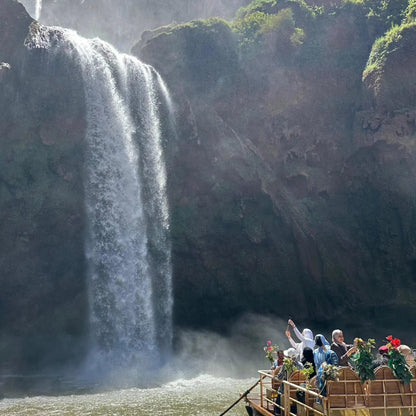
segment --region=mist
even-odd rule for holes
[[[110,43],[123,52],[129,52],[132,46],[139,40],[143,31],[174,23],[181,23],[195,19],[212,17],[214,16],[229,19],[233,18],[238,9],[249,4],[250,0],[119,0],[20,0],[30,14],[44,25],[59,26],[76,30],[84,37],[98,37]]]
[[[175,367],[184,374],[208,374],[220,377],[235,377],[240,378],[255,377],[258,369],[268,369],[270,364],[265,355],[263,348],[269,340],[280,348],[285,349],[289,347],[289,343],[284,333],[287,324],[284,320],[252,314],[247,314],[237,321],[226,336],[208,331],[178,330],[176,347],[177,354],[174,360]]]
[[[159,362],[149,356],[147,366],[133,364],[128,368],[107,368],[106,372],[85,363],[78,371],[78,377],[81,376],[81,384],[86,384],[90,387],[96,385],[97,389],[120,387],[138,386],[142,387],[159,386],[178,379],[191,379],[203,375],[207,375],[220,378],[229,378],[240,379],[257,378],[257,370],[269,370],[270,364],[263,349],[269,340],[280,349],[285,350],[291,346],[285,334],[288,325],[286,319],[276,317],[249,313],[236,320],[230,327],[227,334],[220,334],[213,331],[176,328],[175,343],[173,351],[164,357],[163,362]],[[337,328],[343,329],[347,343],[352,343],[355,337],[359,337],[364,339],[375,338],[377,347],[386,343],[385,339],[393,329],[397,331],[395,335],[402,339],[403,343],[411,344],[412,337],[408,330],[399,331],[395,326],[389,328],[381,326],[367,325],[365,321],[359,321],[353,320],[348,323],[334,323],[332,327],[323,326],[309,322],[298,322],[293,318],[301,331],[306,327],[310,328],[315,335],[321,332],[330,343],[332,331]],[[296,343],[300,342],[290,327],[291,336]]]
[[[118,364],[114,365],[109,360],[104,367],[96,351],[91,351],[80,364],[67,364],[60,367],[46,368],[44,373],[27,377],[21,375],[3,379],[3,390],[10,396],[18,395],[22,392],[33,394],[39,394],[100,392],[129,387],[149,388],[162,386],[177,380],[190,380],[202,376],[209,376],[221,379],[256,379],[258,370],[269,370],[270,364],[263,349],[268,341],[284,350],[291,346],[285,334],[287,327],[287,319],[270,316],[254,314],[246,314],[229,327],[228,334],[220,334],[213,331],[176,328],[174,348],[160,360],[160,356],[147,356],[145,364],[142,360],[135,362],[130,362],[124,366]],[[322,333],[330,343],[332,329],[339,328],[344,331],[347,343],[352,343],[356,336],[364,339],[375,338],[377,347],[386,343],[385,337],[395,330],[394,336],[401,338],[404,343],[411,345],[412,335],[405,328],[401,331],[394,327],[387,327],[368,325],[363,321],[352,321],[348,324],[326,327],[306,322],[295,321],[301,331],[308,326],[315,334]],[[291,328],[291,334],[295,342],[299,341]]]

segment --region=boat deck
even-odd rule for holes
[[[294,371],[288,381],[278,381],[270,371],[259,371],[260,375],[259,392],[248,394],[247,399],[250,414],[255,415],[272,416],[276,414],[291,416],[415,416],[416,400],[416,378],[412,379],[408,386],[394,376],[391,369],[383,366],[378,368],[375,372],[376,379],[362,383],[355,372],[350,367],[341,367],[339,375],[339,381],[326,381],[326,395],[321,395],[312,379],[311,386],[306,387],[306,381],[304,377],[299,371]]]

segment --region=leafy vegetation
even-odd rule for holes
[[[355,368],[361,380],[361,383],[364,383],[368,380],[374,380],[375,378],[372,351],[375,347],[375,339],[370,339],[366,342],[360,338],[356,339],[356,344],[358,351],[352,359],[355,364]]]
[[[408,367],[406,363],[405,357],[399,352],[398,348],[401,344],[401,340],[390,335],[386,338],[389,342],[386,346],[388,347],[389,355],[389,360],[388,365],[392,370],[394,375],[401,380],[405,384],[409,385],[411,380],[413,376]]]
[[[277,7],[277,0],[255,0],[246,7],[242,8],[238,11],[236,16],[237,20],[242,19],[247,16],[254,13],[259,12],[263,13],[272,14],[276,12]]]
[[[344,3],[352,3],[361,6],[366,13],[368,18],[377,21],[383,25],[386,30],[392,26],[401,24],[406,12],[407,2],[402,0],[344,0]]]
[[[236,17],[235,22],[242,20],[253,14],[260,13],[267,15],[275,15],[284,9],[292,9],[294,21],[297,27],[306,28],[310,26],[314,20],[316,8],[309,7],[304,0],[255,0],[246,7],[239,10]]]
[[[386,32],[384,36],[379,38],[375,41],[364,72],[363,76],[366,77],[372,72],[381,70],[389,54],[397,50],[398,45],[403,37],[404,32],[408,30],[414,30],[416,27],[416,22],[412,22],[399,25],[393,26],[390,30]]]
[[[277,14],[268,14],[258,11],[246,15],[241,19],[236,21],[234,25],[234,31],[238,36],[240,45],[242,52],[248,52],[257,50],[258,46],[262,46],[263,51],[273,55],[277,54],[288,53],[295,47],[302,45],[305,35],[304,30],[296,27],[292,9],[288,8],[280,10]]]
[[[253,13],[246,15],[242,18],[236,21],[233,27],[233,29],[237,34],[239,38],[239,43],[243,50],[248,50],[252,46],[259,43],[261,38],[261,28],[266,22],[268,15],[263,12],[257,11]]]
[[[407,8],[405,12],[405,20],[408,24],[409,23],[416,20],[416,0],[409,0],[409,3]]]
[[[407,2],[402,0],[368,0],[364,3],[369,6],[369,16],[376,16],[379,20],[385,24],[387,28],[394,25],[398,25],[402,22],[407,5]]]

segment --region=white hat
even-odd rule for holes
[[[297,352],[295,348],[290,348],[286,350],[285,349],[284,354],[285,356],[291,358],[295,358],[297,356]]]

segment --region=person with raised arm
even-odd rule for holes
[[[285,333],[289,341],[293,348],[295,348],[298,354],[299,359],[302,359],[303,353],[304,348],[308,347],[313,349],[315,344],[313,334],[311,330],[305,327],[302,332],[300,332],[293,321],[294,320],[288,319],[288,327]],[[299,339],[300,343],[296,343],[291,336],[290,331],[290,326],[292,327],[295,334],[298,339]]]

